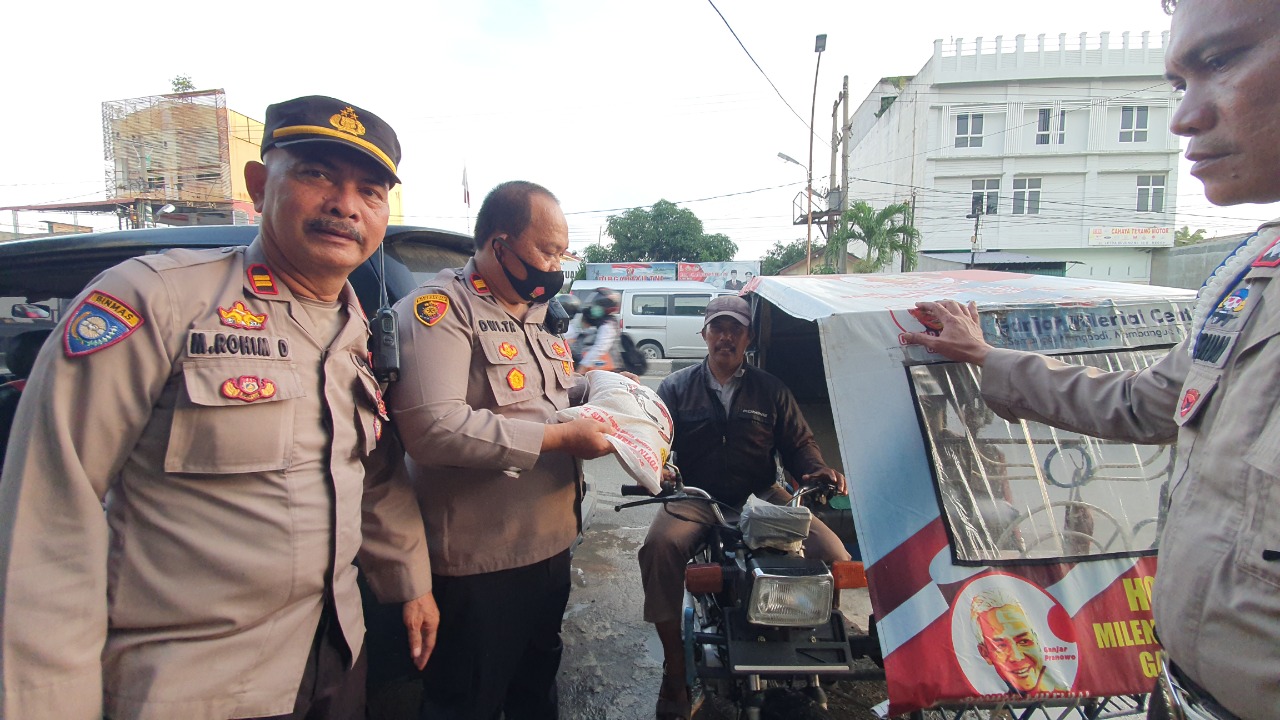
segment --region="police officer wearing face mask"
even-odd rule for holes
[[[555,680],[561,653],[559,630],[570,587],[569,549],[579,531],[580,461],[609,453],[608,426],[588,418],[557,424],[554,415],[585,395],[585,381],[575,371],[567,341],[544,327],[548,304],[564,284],[559,259],[568,244],[567,223],[553,194],[532,182],[512,181],[497,186],[486,198],[477,216],[475,256],[464,268],[443,271],[396,304],[402,348],[402,377],[389,391],[390,410],[406,447],[431,551],[434,594],[441,613],[440,635],[425,672],[423,718],[489,718],[503,711],[507,718],[556,718]]]

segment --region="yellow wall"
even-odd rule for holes
[[[260,148],[263,132],[263,123],[243,115],[233,110],[227,109],[228,123],[229,164],[232,188],[231,199],[246,202],[252,202],[244,180],[244,167],[247,162],[260,160]]]

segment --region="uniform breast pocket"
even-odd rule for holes
[[[547,369],[549,375],[555,375],[559,389],[568,389],[574,385],[573,376],[574,365],[571,353],[566,341],[561,338],[550,335],[545,335],[539,338],[539,345],[541,352],[541,362]]]
[[[165,463],[166,472],[220,474],[280,470],[289,466],[294,437],[294,400],[306,396],[292,362],[233,359],[185,361],[182,368],[185,393],[181,393],[174,411]]]
[[[1244,570],[1274,586],[1280,586],[1280,489],[1280,443],[1276,439],[1280,429],[1280,408],[1272,411],[1261,433],[1253,442],[1244,459],[1250,469],[1245,506],[1245,517],[1241,527],[1239,540],[1241,551],[1238,561]]]
[[[537,371],[536,359],[531,357],[522,337],[513,336],[509,338],[497,336],[482,338],[481,343],[487,361],[486,374],[496,404],[500,407],[511,405],[539,396],[541,379]]]
[[[357,369],[357,381],[354,394],[356,415],[355,419],[360,435],[360,451],[366,456],[373,452],[384,431],[385,423],[389,420],[385,403],[382,397],[380,386],[363,360],[353,353],[352,357]]]

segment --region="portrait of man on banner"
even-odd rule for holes
[[[1060,605],[1036,586],[1016,576],[997,574],[980,577],[960,592],[952,609],[952,629],[956,657],[969,683],[978,695],[1004,695],[1026,698],[1069,693],[1076,675],[1078,656],[1069,621]]]

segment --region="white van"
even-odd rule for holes
[[[620,318],[622,330],[630,336],[640,350],[650,359],[675,358],[702,358],[708,354],[701,333],[706,306],[713,296],[736,293],[719,289],[708,283],[688,281],[638,281],[632,282],[585,280],[577,280],[572,285],[571,292],[584,303],[588,302],[598,287],[607,287],[622,293]]]

